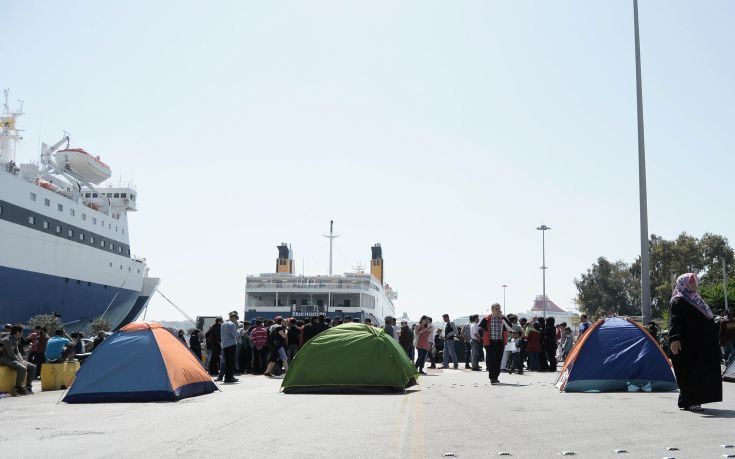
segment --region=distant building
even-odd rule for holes
[[[567,324],[571,324],[571,318],[574,313],[563,309],[553,302],[547,295],[546,298],[546,317],[554,317],[557,324],[561,322],[567,322]],[[544,313],[544,303],[542,294],[535,297],[533,305],[528,312],[519,314],[519,318],[524,316],[528,319],[535,317],[543,317]]]

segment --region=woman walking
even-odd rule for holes
[[[670,347],[675,374],[680,390],[678,405],[681,409],[697,412],[703,411],[701,404],[722,401],[722,385],[720,371],[720,354],[717,331],[712,311],[697,291],[697,276],[692,273],[682,274],[677,280],[670,303],[669,324],[669,333]]]
[[[429,323],[427,316],[422,316],[416,332],[417,339],[416,346],[418,352],[418,356],[415,364],[420,374],[426,374],[423,370],[430,347],[429,338],[432,333],[432,328]]]

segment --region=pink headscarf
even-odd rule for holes
[[[687,273],[678,277],[672,294],[671,301],[677,298],[682,298],[697,309],[708,319],[712,319],[714,316],[710,308],[706,303],[698,292],[697,289],[698,280],[696,274],[692,273]]]

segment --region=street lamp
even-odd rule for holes
[[[506,289],[508,286],[504,284],[501,286],[503,289],[503,313],[505,316],[506,310]]]
[[[537,230],[542,231],[542,264],[541,268],[543,275],[543,288],[542,292],[543,298],[543,314],[544,322],[546,318],[547,302],[545,290],[545,273],[547,268],[545,262],[545,231],[552,229],[546,225],[542,225],[536,228]]]
[[[642,96],[641,70],[640,47],[638,12],[638,0],[633,0],[634,8],[634,27],[635,49],[636,79],[637,111],[638,149],[639,171],[639,201],[640,223],[641,265],[641,295],[643,322],[647,324],[651,319],[650,269],[649,264],[649,243],[647,209],[647,192],[645,158],[644,125],[643,119]]]
[[[723,277],[723,288],[725,307],[725,311],[727,315],[729,313],[728,298],[728,287],[726,267],[726,262],[724,257],[721,257]]]

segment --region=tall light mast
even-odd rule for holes
[[[324,235],[322,236],[329,239],[329,276],[333,275],[333,240],[341,235],[334,235],[333,228],[333,220],[330,220],[330,231],[328,235]]]

